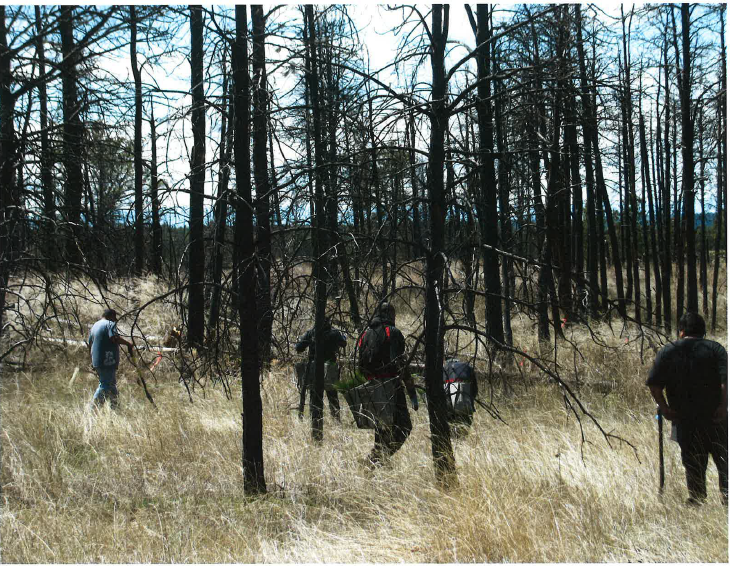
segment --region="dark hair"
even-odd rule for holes
[[[684,336],[703,337],[706,331],[706,326],[704,318],[696,312],[686,312],[680,319],[678,325],[678,329],[684,332]]]
[[[383,302],[378,306],[377,313],[381,318],[392,320],[395,316],[395,309],[391,303],[387,302]]]
[[[105,309],[103,312],[102,317],[108,320],[116,319],[117,318],[117,314],[115,310],[113,309]]]

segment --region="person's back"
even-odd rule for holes
[[[325,365],[325,393],[328,399],[331,413],[336,420],[340,421],[340,409],[338,397],[338,393],[333,387],[339,375],[339,370],[337,363],[338,350],[346,346],[347,340],[344,334],[338,330],[332,328],[330,320],[326,318],[324,322],[322,345]],[[303,368],[302,374],[298,376],[298,385],[300,389],[300,399],[298,411],[299,418],[303,417],[307,389],[313,384],[315,370],[314,363],[316,351],[316,328],[310,328],[298,341],[295,345],[295,350],[300,353],[308,348],[308,362]]]
[[[728,489],[727,374],[727,352],[719,342],[704,339],[705,329],[704,319],[697,313],[687,312],[679,320],[679,340],[666,345],[657,355],[646,382],[661,414],[672,422],[673,438],[679,443],[682,462],[685,468],[690,504],[700,504],[706,497],[706,474],[708,459],[711,455],[718,469],[719,483],[723,502],[727,505]]]
[[[400,370],[399,363],[405,352],[405,339],[401,331],[395,326],[393,321],[386,316],[380,316],[375,317],[358,341],[358,367],[369,377],[394,377],[398,375]]]
[[[346,347],[346,337],[339,331],[327,324],[323,334],[322,346],[323,348],[323,359],[327,362],[333,362],[337,360],[338,349]],[[316,339],[315,328],[312,328],[303,335],[295,345],[295,351],[302,352],[309,347],[308,357],[310,361],[314,361],[316,350]]]
[[[677,419],[684,424],[704,424],[709,423],[722,400],[722,375],[727,376],[727,360],[725,350],[722,345],[715,341],[694,337],[684,337],[665,346],[658,354],[648,380],[661,379],[666,389],[668,405],[677,413]]]
[[[376,422],[374,434],[374,446],[366,461],[369,466],[380,465],[400,448],[408,437],[412,429],[412,424],[406,403],[404,385],[407,390],[414,410],[418,410],[418,401],[414,384],[407,366],[405,352],[405,339],[402,333],[395,325],[395,309],[388,302],[378,306],[377,314],[369,326],[362,334],[357,344],[358,356],[358,368],[362,371],[369,382],[380,380],[395,380],[395,394],[391,400],[394,404],[392,426]]]
[[[112,337],[118,335],[116,322],[102,318],[93,325],[90,331],[88,340],[91,350],[92,366],[96,368],[107,367],[117,367],[119,364],[119,345],[112,341]]]
[[[119,344],[126,345],[131,356],[133,349],[133,344],[120,336],[117,327],[117,315],[115,309],[107,309],[102,313],[102,318],[93,325],[88,336],[88,346],[90,350],[92,365],[99,378],[99,385],[94,395],[94,403],[101,405],[105,402],[106,398],[110,398],[112,407],[116,406],[117,398],[116,373],[120,358],[119,351]]]

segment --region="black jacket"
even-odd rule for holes
[[[323,342],[324,350],[324,361],[336,361],[337,357],[337,349],[346,347],[346,337],[339,331],[331,327],[324,331],[324,338]],[[302,352],[309,347],[309,360],[313,362],[316,350],[315,331],[313,327],[303,335],[295,345],[296,352]]]

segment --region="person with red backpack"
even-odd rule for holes
[[[397,378],[395,389],[395,403],[392,426],[385,426],[381,423],[376,423],[375,429],[374,446],[368,458],[369,465],[378,466],[400,449],[410,434],[412,425],[405,397],[406,388],[414,411],[418,411],[418,400],[415,387],[407,365],[405,354],[405,340],[403,334],[395,325],[395,309],[390,303],[381,303],[375,316],[369,326],[362,334],[358,342],[358,367],[368,381]]]

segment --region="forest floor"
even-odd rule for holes
[[[435,483],[425,403],[413,413],[413,433],[387,467],[372,471],[361,463],[372,446],[372,432],[356,428],[342,396],[343,421],[340,425],[326,412],[324,442],[316,444],[311,441],[309,419],[299,420],[294,409],[298,398],[290,364],[277,363],[262,379],[266,496],[247,498],[242,490],[240,383],[232,382],[232,400],[211,384],[193,394],[193,403],[175,375],[172,360],[165,358],[146,380],[157,405],[156,411],[136,383],[136,370],[124,359],[119,372],[120,410],[88,408],[97,380],[89,371],[87,350],[82,345],[48,346],[31,354],[25,369],[4,368],[0,378],[2,508],[0,512],[1,559],[3,563],[132,562],[254,563],[383,562],[728,562],[728,514],[720,502],[714,464],[708,471],[708,502],[698,509],[685,506],[686,490],[677,444],[665,438],[667,484],[663,495],[658,495],[658,442],[654,406],[643,383],[654,353],[646,346],[642,361],[640,342],[595,326],[611,348],[598,347],[584,330],[571,335],[582,357],[567,351],[560,360],[582,401],[606,432],[624,439],[608,441],[585,416],[580,424],[566,406],[560,389],[530,367],[482,388],[482,400],[492,400],[504,423],[479,408],[468,436],[454,440],[459,484],[445,492]]]

